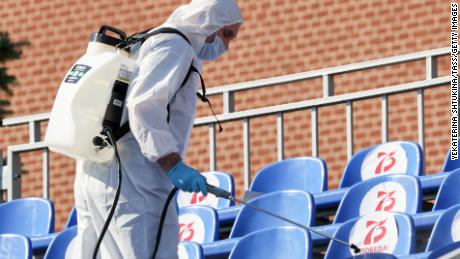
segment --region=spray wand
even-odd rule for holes
[[[289,219],[273,213],[245,202],[235,197],[229,192],[209,184],[206,184],[208,191],[216,196],[238,202],[242,204],[258,211],[279,219],[290,223],[306,230],[317,234],[325,237],[349,247],[357,254],[360,253],[360,249],[354,244],[351,244],[339,239],[333,237],[329,235],[313,229],[297,222],[293,221]]]

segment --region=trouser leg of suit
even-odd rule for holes
[[[117,208],[108,230],[105,235],[100,248],[100,255],[102,259],[131,258],[151,258],[154,248],[154,244],[161,214],[167,196],[172,187],[167,177],[158,165],[149,163],[137,163],[126,162],[130,168],[131,174],[123,170],[122,190]],[[83,172],[77,174],[75,184],[75,198],[78,217],[78,234],[73,246],[73,258],[91,258],[99,234],[107,217],[115,195],[116,186],[118,182],[117,164],[115,162],[107,164],[85,163]],[[159,250],[156,259],[168,259],[177,258],[178,233],[179,229],[174,201],[169,206]],[[124,161],[129,161],[129,155],[127,155]]]

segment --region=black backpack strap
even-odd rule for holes
[[[169,27],[161,27],[149,33],[152,29],[152,28],[146,30],[141,32],[136,33],[126,38],[126,40],[122,42],[118,45],[119,48],[128,49],[137,43],[143,44],[146,40],[152,36],[162,33],[165,33],[176,34],[180,36],[190,45],[192,45],[190,41],[182,32],[177,29]]]

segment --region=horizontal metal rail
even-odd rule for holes
[[[374,98],[388,95],[392,95],[402,93],[449,84],[450,82],[450,75],[429,80],[425,80],[404,84],[353,93],[343,94],[329,97],[297,102],[254,109],[218,115],[219,121],[224,122],[238,120],[276,114],[277,113],[295,111],[303,109],[307,109],[317,107],[327,106],[356,101]],[[195,119],[195,126],[202,126],[215,122],[215,118],[212,116],[208,116]]]
[[[288,75],[275,77],[247,82],[226,85],[222,86],[214,87],[207,89],[207,95],[214,95],[245,90],[289,83],[322,77],[326,75],[335,75],[359,71],[369,69],[408,62],[424,59],[428,57],[435,57],[450,54],[450,47],[442,48],[424,51],[402,55],[366,61],[333,67]]]

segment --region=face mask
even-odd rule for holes
[[[210,43],[206,42],[205,43],[202,48],[198,56],[201,60],[214,60],[221,56],[226,50],[227,50],[223,41],[219,36],[216,36],[213,42]]]

